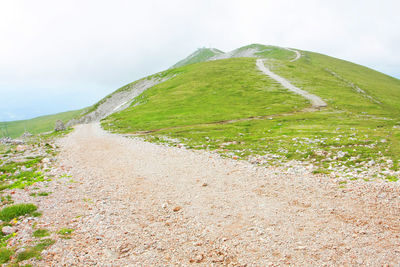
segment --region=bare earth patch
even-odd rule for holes
[[[43,260],[38,264],[55,266],[66,265],[87,266],[91,264],[119,266],[180,265],[198,264],[263,266],[294,265],[363,265],[376,266],[386,264],[394,265],[400,262],[400,192],[398,183],[353,183],[345,188],[340,188],[324,176],[286,174],[282,169],[257,167],[245,162],[221,158],[217,155],[203,151],[191,151],[181,148],[162,146],[107,133],[96,124],[78,125],[73,133],[59,141],[62,150],[58,157],[58,173],[71,175],[49,185],[49,190],[53,192],[41,206],[45,220],[40,221],[37,227],[56,231],[62,228],[74,229],[67,237],[59,239],[56,243],[43,253]]]

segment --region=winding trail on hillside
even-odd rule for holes
[[[293,85],[287,80],[271,71],[270,69],[265,66],[263,59],[257,59],[256,64],[259,70],[260,70],[266,75],[273,79],[279,83],[284,87],[293,92],[302,96],[307,99],[311,102],[313,108],[319,108],[326,107],[327,105],[320,97],[303,90]]]
[[[53,205],[43,210],[47,219],[53,224],[75,229],[70,239],[54,244],[43,258],[47,266],[86,266],[90,265],[109,266],[153,266],[201,264],[206,265],[274,266],[285,265],[310,266],[333,265],[366,265],[377,266],[385,263],[394,265],[400,261],[400,227],[398,223],[400,208],[399,188],[395,184],[355,183],[342,190],[327,177],[318,177],[299,171],[289,173],[282,169],[258,167],[246,162],[220,158],[215,154],[203,151],[194,151],[158,145],[105,132],[96,124],[78,125],[73,133],[59,141],[61,152],[58,157],[59,170],[71,176],[69,186],[58,186],[46,200]]]
[[[296,55],[294,59],[290,60],[290,62],[294,62],[298,60],[299,58],[300,60],[301,54],[298,50],[297,50],[289,48],[284,48],[287,50],[295,53]]]

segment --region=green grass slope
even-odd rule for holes
[[[290,112],[307,106],[307,102],[299,96],[291,93],[280,86],[275,84],[267,77],[256,70],[255,59],[243,58],[234,58],[184,66],[171,71],[180,74],[175,77],[144,92],[135,102],[138,106],[129,108],[110,117],[111,120],[118,122],[119,129],[124,132],[137,131],[143,131],[196,124],[216,122],[226,120],[246,118],[257,116],[264,116],[279,113]]]
[[[21,136],[25,131],[27,131],[33,134],[36,134],[53,130],[57,120],[61,120],[65,123],[70,120],[78,116],[82,113],[82,110],[75,110],[73,111],[69,111],[51,115],[42,116],[35,118],[27,120],[23,120],[7,122],[0,122],[0,136],[8,136],[14,138]]]
[[[223,52],[217,49],[213,48],[200,48],[186,58],[176,63],[173,67],[174,68],[175,68],[195,63],[203,62],[217,55],[222,54],[223,54]]]
[[[176,143],[184,143],[188,148],[214,150],[225,156],[246,159],[261,164],[280,164],[292,160],[313,164],[315,172],[329,173],[334,176],[347,176],[352,179],[386,178],[391,181],[399,178],[392,174],[399,169],[400,151],[400,84],[399,80],[356,64],[312,52],[301,51],[303,57],[292,63],[295,53],[283,48],[255,44],[240,49],[257,48],[257,56],[267,58],[265,63],[273,71],[287,79],[297,86],[324,99],[328,104],[327,108],[312,111],[308,102],[301,97],[286,90],[256,69],[255,58],[236,58],[191,64],[169,70],[175,77],[148,90],[137,99],[130,108],[110,116],[101,122],[103,127],[112,131],[142,135],[150,141]]]

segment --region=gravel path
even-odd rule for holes
[[[291,84],[289,81],[273,72],[264,65],[263,59],[257,59],[256,65],[263,73],[280,83],[283,86],[289,90],[304,97],[309,100],[314,108],[319,108],[327,106],[327,104],[319,97],[315,95],[309,93]]]
[[[72,175],[65,187],[55,182],[48,190],[55,191],[46,200],[49,205],[44,205],[43,214],[47,221],[37,227],[66,227],[75,229],[71,238],[56,242],[43,256],[44,266],[154,266],[199,264],[204,265],[278,266],[283,265],[364,265],[377,266],[386,263],[394,265],[400,261],[400,228],[399,221],[400,207],[399,188],[397,183],[357,183],[342,189],[325,177],[287,174],[281,169],[258,167],[246,162],[224,159],[205,151],[191,151],[181,148],[162,146],[107,133],[96,124],[77,125],[75,132],[58,142],[62,149],[58,157],[58,172]]]

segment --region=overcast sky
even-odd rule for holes
[[[400,1],[392,0],[337,0],[333,1],[311,0],[292,1],[278,0],[274,1],[262,0],[160,0],[132,1],[116,0],[51,0],[47,1],[37,0],[0,0],[0,121],[22,119],[89,106],[104,96],[125,84],[167,68],[200,47],[213,47],[226,51],[252,43],[270,44],[319,52],[365,65],[400,79],[400,54],[397,50],[400,46]]]

